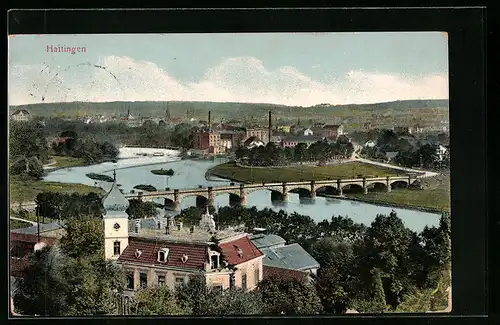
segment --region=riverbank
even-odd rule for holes
[[[315,166],[279,167],[256,168],[250,167],[241,167],[232,163],[226,163],[210,168],[207,172],[207,176],[214,176],[244,183],[281,182],[292,182],[308,180],[343,179],[349,178],[372,177],[380,177],[404,175],[398,170],[368,164],[354,161],[337,165]]]
[[[317,194],[319,196],[362,202],[381,206],[401,208],[431,213],[449,213],[451,204],[449,182],[449,175],[440,175],[431,178],[427,178],[424,182],[425,188],[421,190],[415,189],[395,189],[390,192],[370,192],[367,194],[347,194],[343,196],[336,196]],[[300,175],[300,172],[287,170],[286,174],[279,176],[284,172],[275,168],[270,168],[266,170],[253,171],[254,174],[253,179],[247,168],[238,167],[231,164],[221,164],[213,167],[207,171],[206,177],[214,176],[226,179],[235,182],[248,183],[252,183],[280,181],[297,181],[301,178],[309,180],[337,179],[331,174],[339,175],[346,175],[346,170],[341,168],[336,174],[334,172],[326,175],[318,173],[313,175],[316,177],[307,178],[312,173]],[[322,166],[316,168],[335,167],[333,166]],[[385,176],[379,171],[377,171],[380,177]],[[372,172],[377,169],[370,169]],[[348,176],[353,173],[347,173]],[[376,168],[376,166],[369,167]]]
[[[27,179],[16,175],[10,175],[9,179],[10,183],[10,193],[9,198],[11,204],[22,202],[30,202],[35,201],[36,197],[39,193],[49,191],[70,194],[76,192],[80,194],[86,194],[92,192],[100,194],[104,194],[104,191],[98,188],[91,186],[81,184],[69,183],[49,182],[42,180]]]

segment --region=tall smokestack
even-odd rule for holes
[[[268,128],[268,142],[270,142],[271,136],[272,120],[272,115],[271,111],[269,111],[269,115]]]
[[[211,126],[212,128],[211,119],[211,111],[209,111],[208,114],[208,122],[209,132],[211,132]]]

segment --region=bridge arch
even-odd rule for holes
[[[175,210],[177,206],[174,200],[172,200],[168,198],[164,198],[164,204],[165,208],[171,210]]]
[[[363,193],[363,186],[362,186],[358,184],[347,184],[341,187],[344,194],[349,193]]]
[[[340,193],[336,186],[326,185],[322,186],[321,186],[316,189],[316,194],[335,195],[339,195]]]
[[[201,208],[206,208],[209,204],[209,199],[207,197],[199,195],[197,195],[196,198],[196,207]]]
[[[401,180],[397,180],[390,183],[391,189],[404,189],[408,188],[408,182],[406,181]]]
[[[308,189],[304,187],[297,187],[290,190],[289,189],[288,193],[294,193],[299,195],[299,198],[309,198],[311,197],[311,193],[310,189]]]
[[[379,181],[381,182],[372,182],[368,184],[367,185],[368,191],[373,192],[378,192],[387,191],[387,184],[383,182]]]

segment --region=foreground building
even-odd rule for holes
[[[30,113],[26,110],[17,110],[11,114],[12,121],[13,120],[17,122],[24,122],[29,121],[30,117]]]
[[[285,240],[281,237],[273,234],[257,234],[250,237],[253,243],[265,256],[263,260],[264,278],[271,278],[276,277],[302,279],[308,279],[310,275],[316,275],[320,265],[306,250],[296,243],[287,245]]]
[[[173,289],[189,280],[190,275],[201,274],[205,277],[208,286],[220,290],[234,287],[250,290],[254,289],[263,276],[263,270],[262,263],[264,255],[251,241],[248,234],[230,229],[226,230],[218,230],[212,216],[207,211],[202,217],[198,224],[187,228],[180,222],[176,222],[173,217],[163,218],[147,223],[142,220],[137,220],[130,223],[125,211],[129,205],[128,201],[118,189],[115,180],[110,190],[103,200],[103,204],[106,211],[104,218],[105,244],[105,259],[114,260],[125,269],[127,276],[127,294],[132,295],[138,290],[145,287],[164,286]]]

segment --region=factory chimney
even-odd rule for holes
[[[272,121],[272,115],[271,111],[269,111],[269,115],[268,128],[268,142],[270,142],[271,138]]]
[[[211,126],[212,128],[211,119],[211,111],[209,111],[208,114],[208,127],[210,133],[211,131]]]

